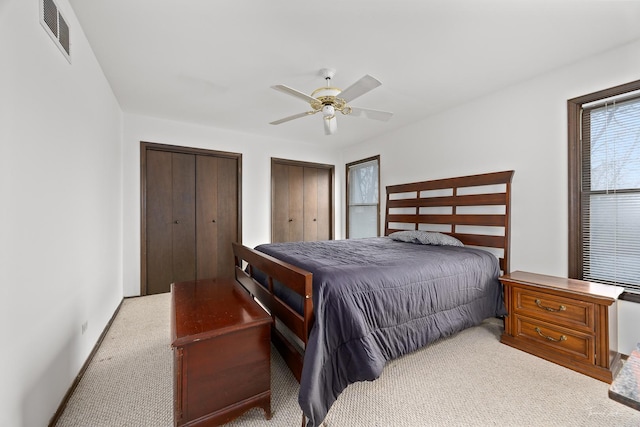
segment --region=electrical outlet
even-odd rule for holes
[[[82,334],[84,334],[86,332],[88,325],[88,321],[86,321],[82,324],[81,329]]]

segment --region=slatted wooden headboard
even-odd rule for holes
[[[506,274],[510,271],[509,257],[510,253],[510,201],[511,183],[514,171],[499,172],[387,186],[386,214],[385,219],[385,235],[402,230],[416,230],[437,231],[454,236],[466,245],[487,248],[499,258],[501,270]]]

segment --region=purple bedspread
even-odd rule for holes
[[[386,362],[420,348],[431,342],[482,322],[486,318],[505,314],[497,258],[488,252],[472,248],[448,246],[435,246],[398,242],[386,237],[376,238],[311,242],[278,243],[258,246],[258,250],[313,272],[313,297],[315,320],[305,352],[299,396],[299,403],[308,420],[307,427],[318,427],[342,391],[353,382],[378,379]]]

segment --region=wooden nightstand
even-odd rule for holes
[[[174,425],[179,426],[216,426],[226,423],[254,406],[264,409],[267,420],[271,418],[270,363],[270,328],[272,319],[234,279],[211,279],[171,284],[172,300],[171,330],[174,353]]]
[[[610,383],[621,366],[620,356],[617,350],[617,319],[616,302],[624,288],[577,280],[517,271],[499,278],[504,287],[505,302],[508,312],[501,342],[600,380]]]

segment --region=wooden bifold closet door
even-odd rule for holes
[[[333,183],[334,169],[333,165],[328,165],[279,159],[272,159],[272,242],[305,241],[328,240],[333,238]]]
[[[233,278],[234,266],[231,242],[241,240],[239,202],[240,174],[240,155],[143,143],[143,196],[142,295],[169,292],[171,283],[200,279],[224,277]]]

